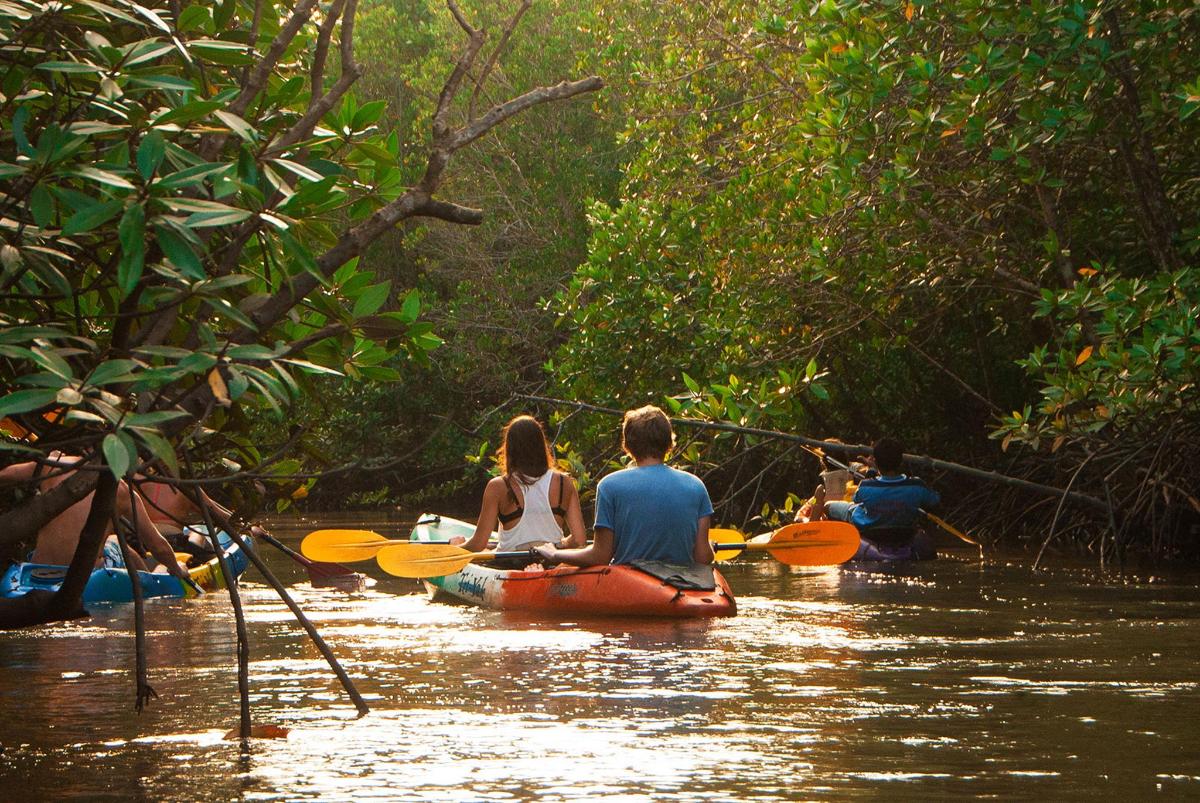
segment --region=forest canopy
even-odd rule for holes
[[[915,451],[988,468],[1103,499],[1113,518],[945,475],[926,477],[952,489],[960,519],[1015,538],[1064,527],[1084,550],[1121,553],[1129,545],[1163,557],[1196,556],[1200,281],[1197,277],[1200,114],[1200,17],[1193,2],[775,2],[471,3],[389,0],[304,5],[310,14],[261,76],[256,71],[296,12],[261,14],[234,0],[211,6],[68,3],[49,28],[32,28],[42,5],[12,0],[2,13],[8,39],[0,175],[5,190],[0,409],[51,445],[95,443],[117,468],[184,450],[208,472],[255,468],[278,508],[306,495],[312,507],[425,503],[461,492],[473,499],[503,418],[528,407],[550,421],[560,456],[587,484],[617,461],[612,419],[521,401],[523,392],[616,407],[657,401],[678,415],[854,442],[894,433]],[[815,480],[816,461],[785,443],[748,435],[686,433],[675,458],[707,478],[720,515],[736,524],[779,517]],[[586,102],[541,105],[512,124],[477,133],[444,171],[437,146],[493,109],[563,77],[594,73],[607,85]],[[464,51],[464,21],[492,33],[450,106],[442,106],[447,75]],[[347,231],[400,204],[405,210],[330,259]],[[207,414],[207,432],[186,429],[178,412]],[[432,169],[450,204],[421,189]],[[310,290],[299,305],[279,306],[299,281]]]

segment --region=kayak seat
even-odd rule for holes
[[[702,564],[679,565],[657,560],[637,560],[630,563],[633,567],[662,581],[668,585],[682,591],[686,590],[709,591],[717,589],[712,565]]]

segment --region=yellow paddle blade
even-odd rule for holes
[[[382,548],[391,542],[383,536],[371,531],[339,529],[329,529],[311,532],[301,542],[301,553],[311,560],[322,562],[350,562],[367,560],[371,558]]]
[[[709,541],[715,545],[744,544],[746,540],[745,535],[735,529],[721,528],[710,528],[709,533]],[[722,549],[714,551],[714,562],[727,562],[737,557],[743,553],[744,549]]]
[[[475,560],[487,560],[495,556],[494,552],[473,552],[454,545],[409,542],[388,545],[378,552],[377,559],[379,566],[387,573],[398,577],[417,578],[438,577],[456,573]]]
[[[853,557],[860,545],[859,533],[853,525],[845,522],[824,520],[815,522],[789,524],[763,537],[756,538],[747,545],[747,551],[768,551],[778,560],[789,565],[816,566],[841,564]]]

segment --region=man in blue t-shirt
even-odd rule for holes
[[[903,530],[915,528],[921,519],[921,509],[936,506],[940,501],[940,495],[931,489],[920,479],[902,474],[903,446],[894,438],[882,438],[872,446],[872,461],[879,472],[879,476],[863,480],[859,485],[851,503],[835,501],[824,502],[824,486],[817,487],[812,520],[826,518],[851,522],[869,539],[871,529]]]
[[[658,560],[674,564],[713,563],[713,553],[708,535],[713,509],[705,484],[692,474],[665,465],[665,457],[675,441],[670,421],[662,410],[655,406],[646,406],[625,413],[622,429],[622,447],[635,462],[634,466],[620,470],[603,478],[597,486],[596,515],[593,544],[585,548],[562,550],[549,545],[534,549],[545,561],[584,566],[607,564],[625,564],[639,560]]]

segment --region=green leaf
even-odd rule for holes
[[[188,242],[176,232],[168,226],[155,225],[155,236],[157,244],[169,261],[187,277],[196,281],[202,281],[206,276],[202,263]]]
[[[54,403],[57,395],[57,390],[30,389],[32,390],[20,390],[0,398],[0,417],[33,411]]]
[[[149,181],[156,171],[161,163],[165,154],[165,141],[160,131],[153,130],[144,137],[139,145],[136,159],[139,173],[145,181]]]
[[[107,464],[115,477],[119,479],[123,478],[128,474],[131,467],[136,464],[137,456],[137,450],[129,436],[122,432],[107,434],[102,443],[102,449]]]
[[[417,347],[424,351],[432,351],[444,344],[443,338],[431,333],[423,333],[414,338],[414,342]]]
[[[152,184],[155,191],[164,190],[171,191],[201,184],[204,180],[232,170],[234,166],[224,163],[206,163],[188,167],[161,177]]]
[[[194,53],[209,61],[223,65],[238,66],[250,64],[252,59],[248,52],[247,46],[237,43],[211,39],[196,39],[188,43],[190,50]]]
[[[67,361],[53,351],[35,346],[31,351],[32,359],[42,367],[65,380],[72,381],[74,377],[74,373]]]
[[[219,110],[214,110],[213,114],[232,131],[244,140],[251,143],[255,141],[257,137],[256,131],[249,123],[239,116],[227,111]]]
[[[199,100],[190,102],[169,111],[152,120],[154,126],[161,126],[169,124],[185,124],[206,116],[216,109],[220,108],[225,104],[215,101]],[[195,90],[194,86],[188,83],[188,88]]]
[[[41,228],[48,228],[54,222],[55,203],[53,197],[44,184],[39,183],[31,190],[29,199],[30,211],[36,224]]]
[[[69,218],[63,226],[62,232],[63,236],[70,236],[94,230],[110,220],[122,211],[124,203],[118,199],[94,204],[81,210]]]
[[[230,348],[226,353],[231,359],[252,360],[271,360],[278,356],[278,351],[259,344],[249,344]]]
[[[372,160],[380,164],[387,165],[395,165],[399,162],[396,157],[386,149],[370,142],[357,142],[355,145],[356,150],[360,151]]]
[[[280,362],[297,366],[309,373],[324,374],[338,376],[345,376],[342,372],[304,360],[288,358],[277,360]]]
[[[206,29],[212,18],[211,13],[207,6],[199,5],[191,5],[184,9],[179,16],[177,25],[180,31],[187,32]]]
[[[129,294],[139,282],[143,273],[145,252],[145,216],[143,207],[136,204],[129,207],[123,216],[118,229],[118,235],[122,250],[122,256],[118,266],[118,284],[125,295]]]
[[[141,367],[136,361],[125,359],[104,361],[96,367],[86,379],[87,384],[98,387],[119,382],[126,382],[136,378],[133,372],[137,371]]]
[[[153,60],[158,57],[174,51],[175,47],[173,43],[156,40],[145,40],[134,45],[129,49],[122,66],[127,69]],[[185,17],[194,6],[189,6],[181,17]]]
[[[386,101],[374,101],[363,104],[355,113],[350,126],[352,130],[360,131],[377,122],[386,108]]]
[[[143,427],[134,427],[133,430],[137,437],[144,442],[152,454],[163,462],[173,474],[179,475],[179,465],[174,448],[170,442],[154,431]]]
[[[196,92],[196,87],[192,82],[180,77],[171,75],[137,75],[129,78],[129,85],[154,89],[161,89],[185,92]],[[156,125],[166,124],[169,113],[155,120]],[[177,121],[173,119],[169,122]]]
[[[48,71],[72,74],[80,74],[99,75],[101,71],[96,65],[88,63],[69,61],[49,61],[37,65],[35,68]]]
[[[166,422],[189,417],[188,413],[177,410],[165,410],[163,411],[155,411],[144,413],[131,414],[127,416],[126,421],[130,426],[143,427],[153,427]]]
[[[352,313],[354,318],[359,318],[370,315],[379,310],[386,301],[390,292],[391,282],[387,281],[366,287],[355,300]]]
[[[414,289],[407,292],[401,305],[400,316],[404,322],[409,323],[416,321],[419,315],[421,308],[421,300],[419,291]]]
[[[323,180],[324,176],[296,162],[285,159],[272,159],[271,162],[279,166],[301,178],[311,181],[318,181]]]
[[[229,225],[243,221],[252,216],[251,212],[242,209],[230,208],[226,211],[198,212],[194,213],[186,219],[185,225],[194,229]]]

